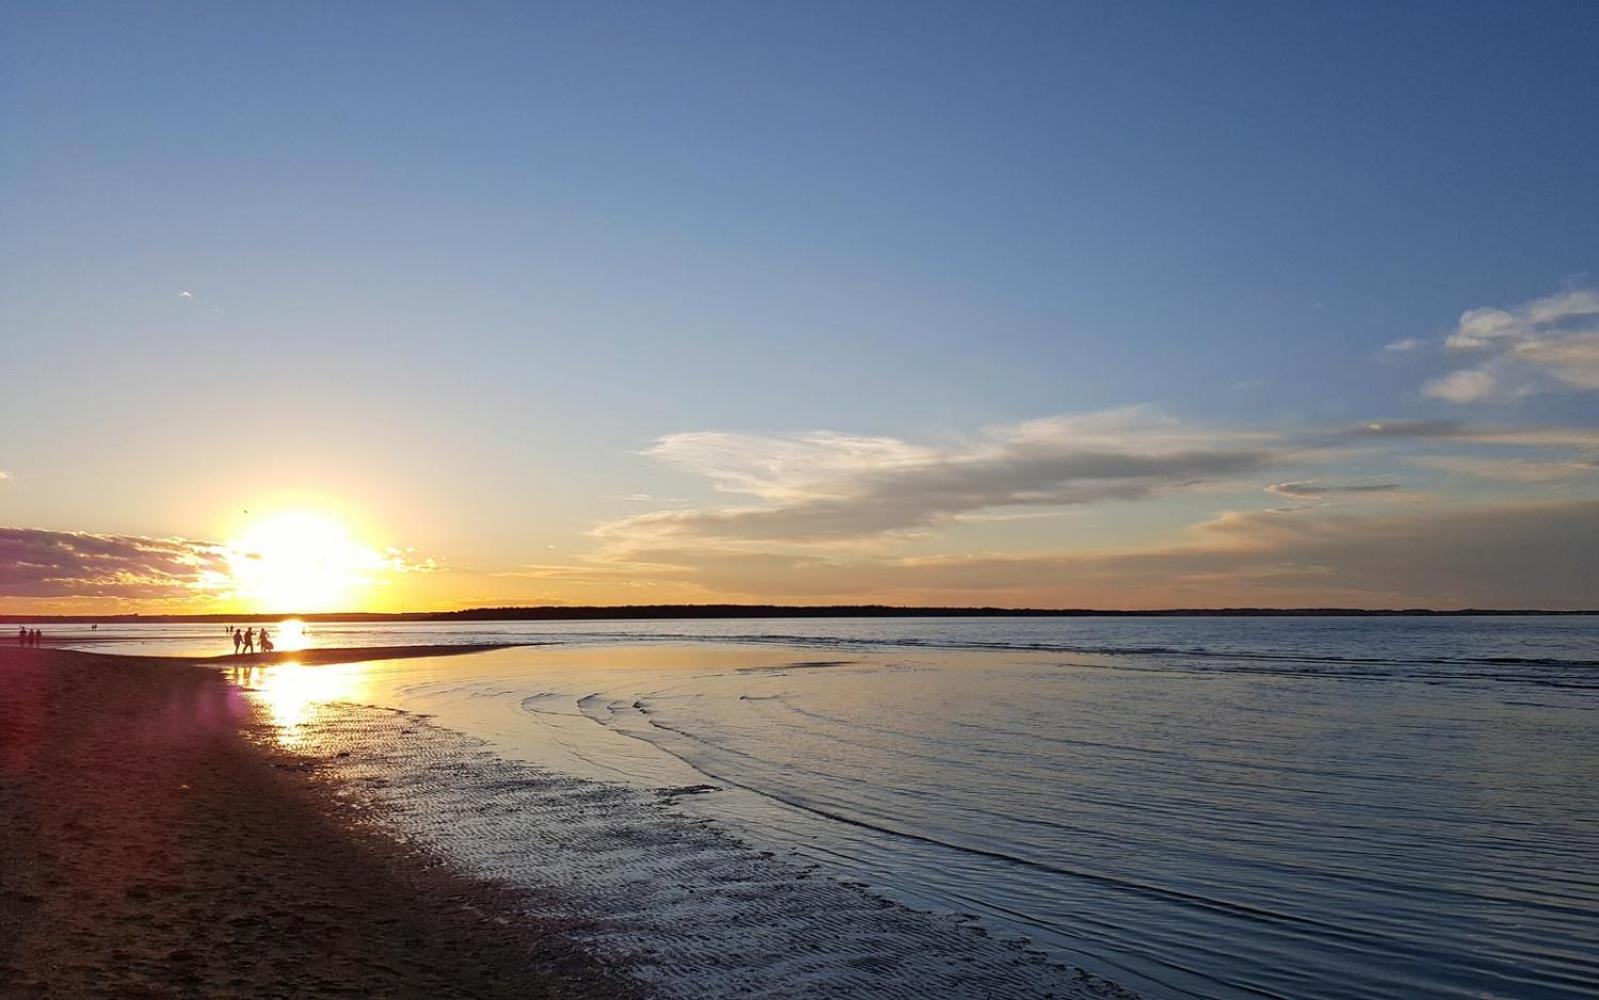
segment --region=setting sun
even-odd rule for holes
[[[375,574],[386,566],[384,555],[355,541],[341,520],[321,512],[290,511],[277,514],[249,528],[228,546],[227,558],[237,597],[263,611],[327,611],[353,606],[363,590],[373,584]]]

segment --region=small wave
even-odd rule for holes
[[[1118,890],[1258,922],[1290,924],[1312,927],[1325,936],[1353,938],[1358,937],[1340,925],[1299,914],[1294,914],[1092,871],[969,844],[962,844],[926,834],[897,829],[740,781],[716,772],[660,743],[649,741],[710,779],[821,818],[887,836],[926,844],[960,853],[1083,880]],[[698,742],[705,740],[691,733],[651,719],[652,727]],[[748,756],[721,746],[723,752],[739,756]]]
[[[938,636],[865,638],[781,633],[754,633],[723,635],[683,633],[606,633],[573,637],[574,642],[698,642],[795,646],[865,650],[892,648],[1044,652],[1112,656],[1192,657],[1207,660],[1256,661],[1383,666],[1443,665],[1524,666],[1563,668],[1599,668],[1599,659],[1546,656],[1438,656],[1406,655],[1364,656],[1321,654],[1289,649],[1231,649],[1197,645],[1130,644],[987,640],[963,640]],[[845,665],[852,661],[804,661],[787,665],[745,668],[741,672],[769,671]]]

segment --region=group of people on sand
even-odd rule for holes
[[[254,626],[241,631],[235,627],[232,631],[232,639],[236,656],[242,652],[253,654],[257,651],[258,643],[260,652],[267,653],[272,652],[274,648],[268,629],[263,625],[258,631]]]
[[[19,646],[31,646],[36,647],[40,646],[42,638],[42,631],[38,629],[28,629],[24,627],[19,627],[18,632],[18,642]]]

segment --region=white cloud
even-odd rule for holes
[[[186,290],[178,292],[178,297],[182,299],[191,299],[194,297],[192,293]]]
[[[1599,291],[1583,289],[1560,293],[1506,309],[1482,308],[1466,311],[1444,345],[1451,351],[1484,356],[1482,362],[1427,383],[1423,395],[1459,403],[1513,399],[1547,391],[1599,391]]]
[[[1484,368],[1457,371],[1447,376],[1430,381],[1424,388],[1423,395],[1458,403],[1474,402],[1491,398],[1511,396],[1517,397],[1527,395],[1530,391],[1524,385],[1509,391],[1503,380],[1503,375]]]

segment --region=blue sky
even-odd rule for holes
[[[753,453],[819,431],[946,447],[1037,418],[1145,406],[1195,432],[1315,435],[1372,419],[1451,420],[1470,427],[1596,427],[1596,398],[1567,354],[1465,398],[1424,389],[1451,372],[1524,349],[1443,347],[1469,309],[1515,307],[1593,288],[1599,261],[1598,7],[1592,4],[550,5],[8,4],[0,24],[0,320],[9,386],[0,401],[0,524],[131,537],[225,539],[234,508],[305,497],[346,509],[384,542],[431,553],[463,575],[435,599],[600,599],[619,581],[664,573],[652,592],[676,598],[809,596],[768,589],[721,590],[616,548],[617,523],[684,505],[784,504],[781,496],[716,489],[716,468],[650,451],[671,434],[719,433]],[[1004,553],[1053,558],[1107,546],[1172,547],[1182,530],[1276,502],[1259,488],[1295,477],[1402,485],[1456,507],[1592,497],[1588,447],[1572,435],[1536,459],[1570,465],[1565,478],[1486,477],[1367,451],[1275,460],[1252,480],[1063,504],[983,528],[942,519],[993,516],[988,504],[874,536],[872,561]],[[863,540],[695,539],[697,556],[816,560],[848,579]],[[1580,300],[1535,338],[1586,332],[1594,319]],[[996,586],[996,601],[1051,602],[1056,592]],[[910,587],[882,596],[931,600],[945,592]]]

